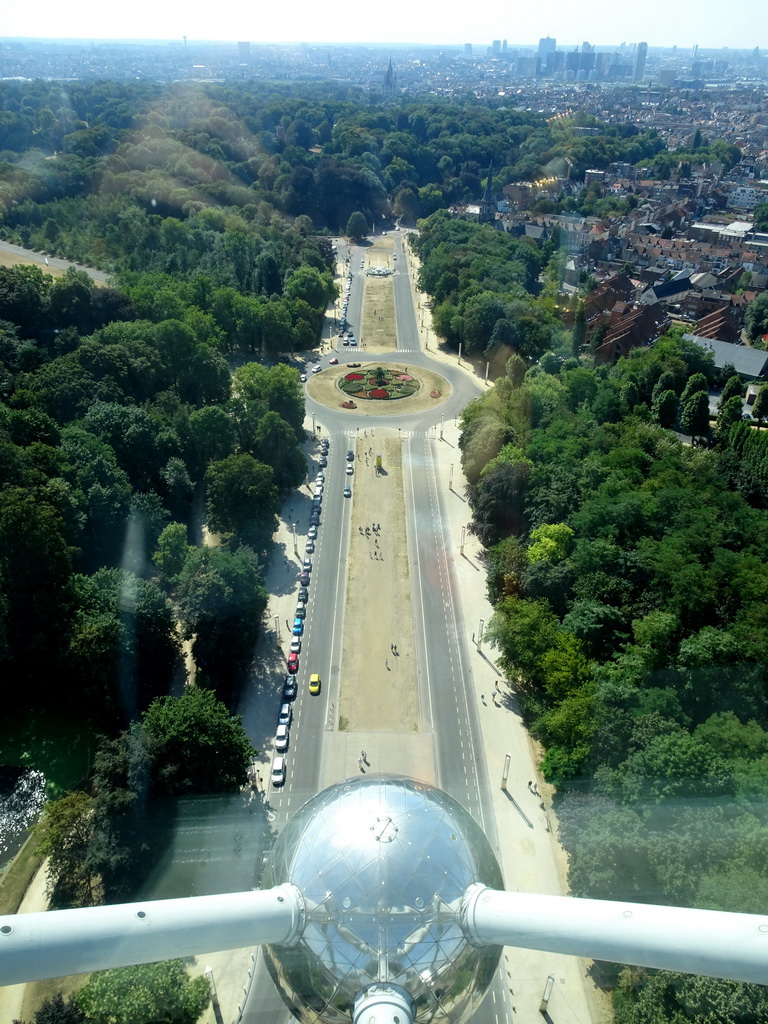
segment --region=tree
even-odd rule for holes
[[[355,211],[349,217],[346,227],[346,234],[352,241],[360,243],[368,234],[369,230],[369,224],[364,214],[359,211]]]
[[[193,655],[199,668],[225,698],[229,698],[240,674],[250,662],[262,615],[267,603],[267,596],[260,567],[252,550],[243,546],[233,554],[223,549],[191,549],[178,580],[178,596],[186,638],[193,638]]]
[[[709,385],[706,377],[702,372],[698,372],[691,375],[688,379],[680,397],[681,402],[685,403],[695,394],[701,392],[707,393]]]
[[[735,395],[721,402],[716,424],[716,432],[718,441],[725,442],[733,425],[743,420],[743,398],[739,395]]]
[[[176,579],[182,571],[190,546],[187,541],[187,529],[184,525],[177,523],[171,523],[163,531],[158,539],[156,550],[152,556],[152,560],[169,585],[173,586]]]
[[[103,568],[91,576],[77,575],[72,580],[74,612],[67,653],[67,661],[72,678],[78,680],[79,693],[92,703],[93,711],[130,721],[156,696],[167,691],[179,649],[171,607],[157,585],[126,570]]]
[[[733,374],[727,378],[719,400],[719,407],[722,408],[731,398],[736,397],[743,398],[744,392],[744,385],[740,378],[737,374]]]
[[[670,389],[660,392],[654,396],[652,406],[652,417],[661,427],[670,428],[674,425],[678,411],[678,399],[675,391]]]
[[[75,999],[64,1000],[63,994],[59,992],[54,997],[45,1000],[35,1014],[35,1024],[88,1024],[86,1016]]]
[[[752,409],[752,416],[758,423],[758,430],[762,426],[762,422],[768,418],[768,385],[762,385],[757,394]]]
[[[768,333],[768,292],[764,292],[756,298],[748,305],[745,316],[745,328],[750,341],[755,342],[764,335]]]
[[[270,411],[263,416],[258,424],[256,435],[256,453],[263,463],[272,467],[276,486],[282,488],[297,487],[303,480],[307,471],[307,461],[300,447],[294,431],[278,413]]]
[[[49,801],[46,805],[44,815],[36,830],[41,839],[39,851],[42,856],[48,857],[48,894],[54,909],[93,905],[96,901],[97,886],[89,864],[89,852],[93,829],[92,817],[93,801],[85,792],[75,790],[54,801]]]
[[[232,716],[224,703],[218,700],[212,690],[193,686],[187,687],[181,697],[165,697],[155,700],[143,716],[142,723],[152,758],[153,790],[163,795],[177,796],[192,793],[196,794],[234,792],[246,782],[251,758],[255,753],[238,716]]]
[[[210,1001],[210,986],[204,975],[193,979],[187,974],[181,959],[116,969],[93,974],[75,998],[89,1020],[96,1024],[195,1024]]]
[[[709,432],[709,405],[708,396],[705,391],[696,391],[688,399],[683,401],[680,419],[681,429],[692,437],[706,437]]]
[[[245,530],[255,525],[267,530],[271,535],[273,522],[279,506],[279,498],[272,468],[258,461],[248,454],[230,456],[209,466],[205,476],[207,495],[207,512],[209,525],[213,530],[221,532]]]
[[[544,561],[554,564],[563,560],[567,555],[574,537],[574,532],[566,523],[557,523],[553,524],[543,524],[530,532],[530,543],[526,555],[529,563]]]

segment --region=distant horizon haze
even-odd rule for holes
[[[759,27],[767,24],[764,0],[742,0],[736,18],[716,0],[699,0],[694,21],[687,6],[670,4],[664,0],[646,0],[640,17],[632,5],[608,10],[596,4],[575,5],[555,0],[544,9],[533,5],[511,12],[507,4],[494,0],[468,12],[468,16],[445,19],[444,12],[433,3],[412,4],[404,0],[391,0],[385,7],[374,3],[330,8],[301,0],[292,5],[289,20],[281,7],[254,9],[252,5],[228,2],[217,5],[215,19],[203,8],[195,10],[174,0],[163,5],[137,0],[126,8],[94,3],[89,0],[75,6],[40,0],[36,5],[6,4],[2,24],[2,40],[163,43],[188,39],[188,43],[249,41],[254,44],[278,44],[392,46],[459,46],[470,41],[480,52],[495,39],[507,39],[509,46],[536,46],[541,37],[556,37],[559,48],[574,48],[585,40],[601,48],[646,41],[650,48],[676,46],[683,52],[697,44],[700,49],[752,49],[762,41],[754,36]],[[608,32],[614,41],[603,41]]]

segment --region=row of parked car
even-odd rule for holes
[[[290,740],[290,727],[292,719],[292,702],[297,696],[296,674],[298,670],[309,597],[309,588],[313,566],[311,556],[314,552],[319,527],[325,476],[321,469],[317,474],[312,502],[305,555],[299,577],[299,587],[292,629],[292,638],[287,663],[287,674],[285,678],[275,740],[275,755],[272,766],[271,779],[273,786],[282,786],[286,778],[286,754]],[[321,688],[320,675],[316,673],[310,676],[309,689],[310,695],[319,695]],[[326,466],[330,445],[328,439],[321,441],[321,464]]]

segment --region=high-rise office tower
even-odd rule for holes
[[[492,45],[492,57],[497,58],[500,56],[501,48],[501,40],[493,40]]]
[[[241,64],[249,63],[251,54],[251,46],[250,42],[241,41],[237,43],[238,49],[238,57]]]
[[[539,67],[539,73],[546,77],[550,77],[553,71],[554,57],[556,49],[556,39],[548,36],[540,39],[538,47]]]
[[[464,43],[464,57],[472,57],[473,52],[473,48],[472,43]]]
[[[640,42],[637,47],[635,58],[633,73],[633,80],[638,83],[644,77],[648,46],[647,42]]]

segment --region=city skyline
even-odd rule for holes
[[[161,41],[181,40],[212,41],[249,40],[254,43],[358,44],[367,45],[490,45],[493,39],[506,37],[510,45],[536,47],[540,38],[550,35],[558,39],[558,48],[572,48],[586,39],[596,46],[617,46],[647,40],[649,48],[678,46],[681,50],[698,44],[699,49],[751,49],[762,41],[754,36],[754,27],[764,23],[763,0],[746,0],[739,9],[739,19],[728,18],[717,0],[701,0],[694,23],[687,11],[655,0],[645,3],[641,22],[633,9],[613,10],[607,22],[604,9],[570,5],[558,0],[548,8],[545,17],[538,8],[518,11],[510,18],[509,8],[497,1],[472,12],[472,17],[445,22],[437,18],[437,9],[429,4],[413,5],[397,0],[387,6],[356,7],[353,15],[341,8],[337,18],[330,17],[327,9],[299,0],[288,25],[279,8],[254,11],[250,5],[231,4],[219,9],[219,16],[213,22],[203,9],[195,11],[174,1],[161,7],[144,0],[136,0],[126,17],[126,9],[86,3],[74,8],[43,0],[32,8],[19,4],[5,12],[2,38]]]

